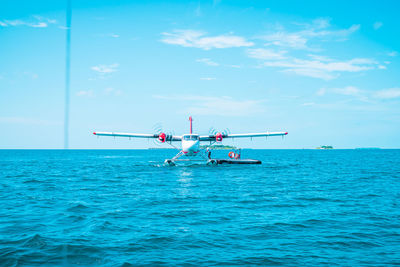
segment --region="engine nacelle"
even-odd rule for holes
[[[158,140],[163,143],[166,141],[166,134],[164,133],[160,133],[158,137]]]
[[[221,142],[223,140],[223,136],[222,133],[217,133],[215,136],[216,142]]]

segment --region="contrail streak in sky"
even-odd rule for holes
[[[67,0],[66,21],[66,56],[65,83],[65,107],[64,130],[64,149],[68,149],[69,147],[69,118],[70,92],[70,53],[71,31],[71,0]]]

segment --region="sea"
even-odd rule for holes
[[[196,163],[183,166],[164,166],[164,159],[173,157],[177,151],[164,149],[148,150],[0,150],[0,266],[253,266],[257,265],[280,266],[400,266],[400,150],[375,149],[371,150],[242,150],[242,158],[261,159],[262,165],[226,165],[208,166]],[[212,157],[226,158],[229,151],[213,151]]]

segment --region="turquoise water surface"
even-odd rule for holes
[[[344,265],[349,266],[372,265],[400,265],[400,150],[243,150],[243,156],[264,161],[262,165],[193,166],[175,167],[162,166],[163,160],[175,156],[175,150],[0,150],[0,266],[57,266],[61,265],[102,266],[159,265],[314,265]],[[216,151],[213,155],[226,157],[227,151]]]

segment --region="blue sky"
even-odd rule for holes
[[[71,40],[71,83],[70,148],[143,148],[155,145],[151,141],[105,138],[97,138],[90,134],[94,131],[152,132],[156,124],[161,123],[166,132],[180,134],[188,132],[188,115],[194,116],[194,129],[200,133],[207,133],[211,127],[218,129],[229,128],[232,133],[263,131],[288,131],[289,135],[283,139],[236,140],[235,145],[256,148],[312,148],[322,145],[332,145],[338,148],[369,147],[400,148],[400,100],[399,59],[400,45],[398,13],[400,4],[396,1],[306,1],[214,1],[172,2],[151,1],[143,2],[127,1],[73,1]],[[0,14],[0,148],[63,148],[65,50],[65,1],[3,1]]]

